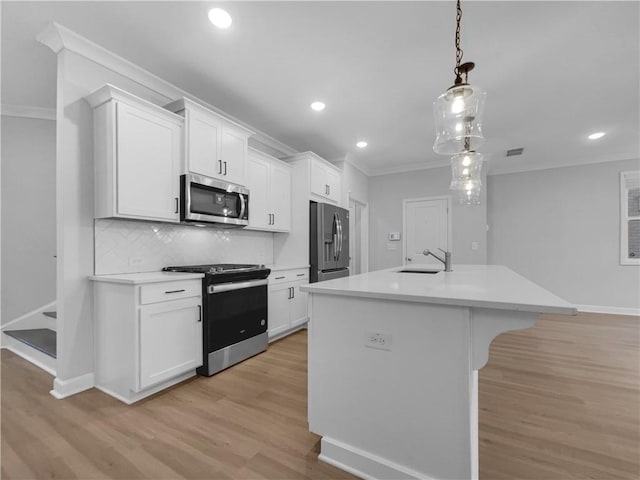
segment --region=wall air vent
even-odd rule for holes
[[[506,157],[521,155],[523,152],[524,148],[517,148],[513,149],[507,150]]]

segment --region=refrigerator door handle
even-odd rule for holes
[[[342,252],[343,242],[343,231],[341,218],[338,216],[337,220],[338,222],[338,232],[339,244],[336,261],[337,260],[339,260],[341,256]]]
[[[337,213],[333,213],[333,229],[336,233],[333,234],[333,261],[337,261],[340,254],[339,248],[340,242],[340,219]]]

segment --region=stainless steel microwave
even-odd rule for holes
[[[249,214],[248,210],[249,190],[244,187],[201,175],[191,174],[186,174],[181,176],[180,184],[181,202],[180,214],[181,222],[197,224],[212,223],[225,224],[230,227],[243,227],[248,225]]]

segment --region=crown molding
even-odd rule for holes
[[[33,106],[11,105],[3,104],[1,107],[1,114],[5,116],[27,118],[54,121],[56,120],[56,110],[54,109]]]
[[[192,100],[208,108],[247,129],[256,132],[252,139],[273,149],[285,156],[297,153],[296,150],[281,142],[214,106],[196,97],[155,75],[130,61],[91,41],[56,22],[51,22],[36,38],[39,42],[48,47],[56,54],[64,49],[75,53],[106,68],[124,76],[150,89],[158,94],[158,101],[162,102],[168,99],[176,100],[182,97]]]
[[[363,164],[359,157],[355,157],[352,152],[348,152],[343,158],[332,161],[332,163],[339,164],[348,164],[357,170],[361,173],[366,176],[372,176],[371,170]]]
[[[440,168],[450,166],[449,159],[442,160],[439,160],[435,162],[425,163],[417,163],[377,169],[372,169],[370,176],[379,176],[404,173],[415,171],[426,170],[434,168]]]

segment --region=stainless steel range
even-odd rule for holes
[[[165,267],[165,271],[204,273],[202,292],[203,300],[203,355],[204,363],[196,372],[202,375],[210,376],[243,360],[266,350],[268,346],[267,289],[267,280],[270,270],[263,265],[243,264],[212,264],[187,266]]]

